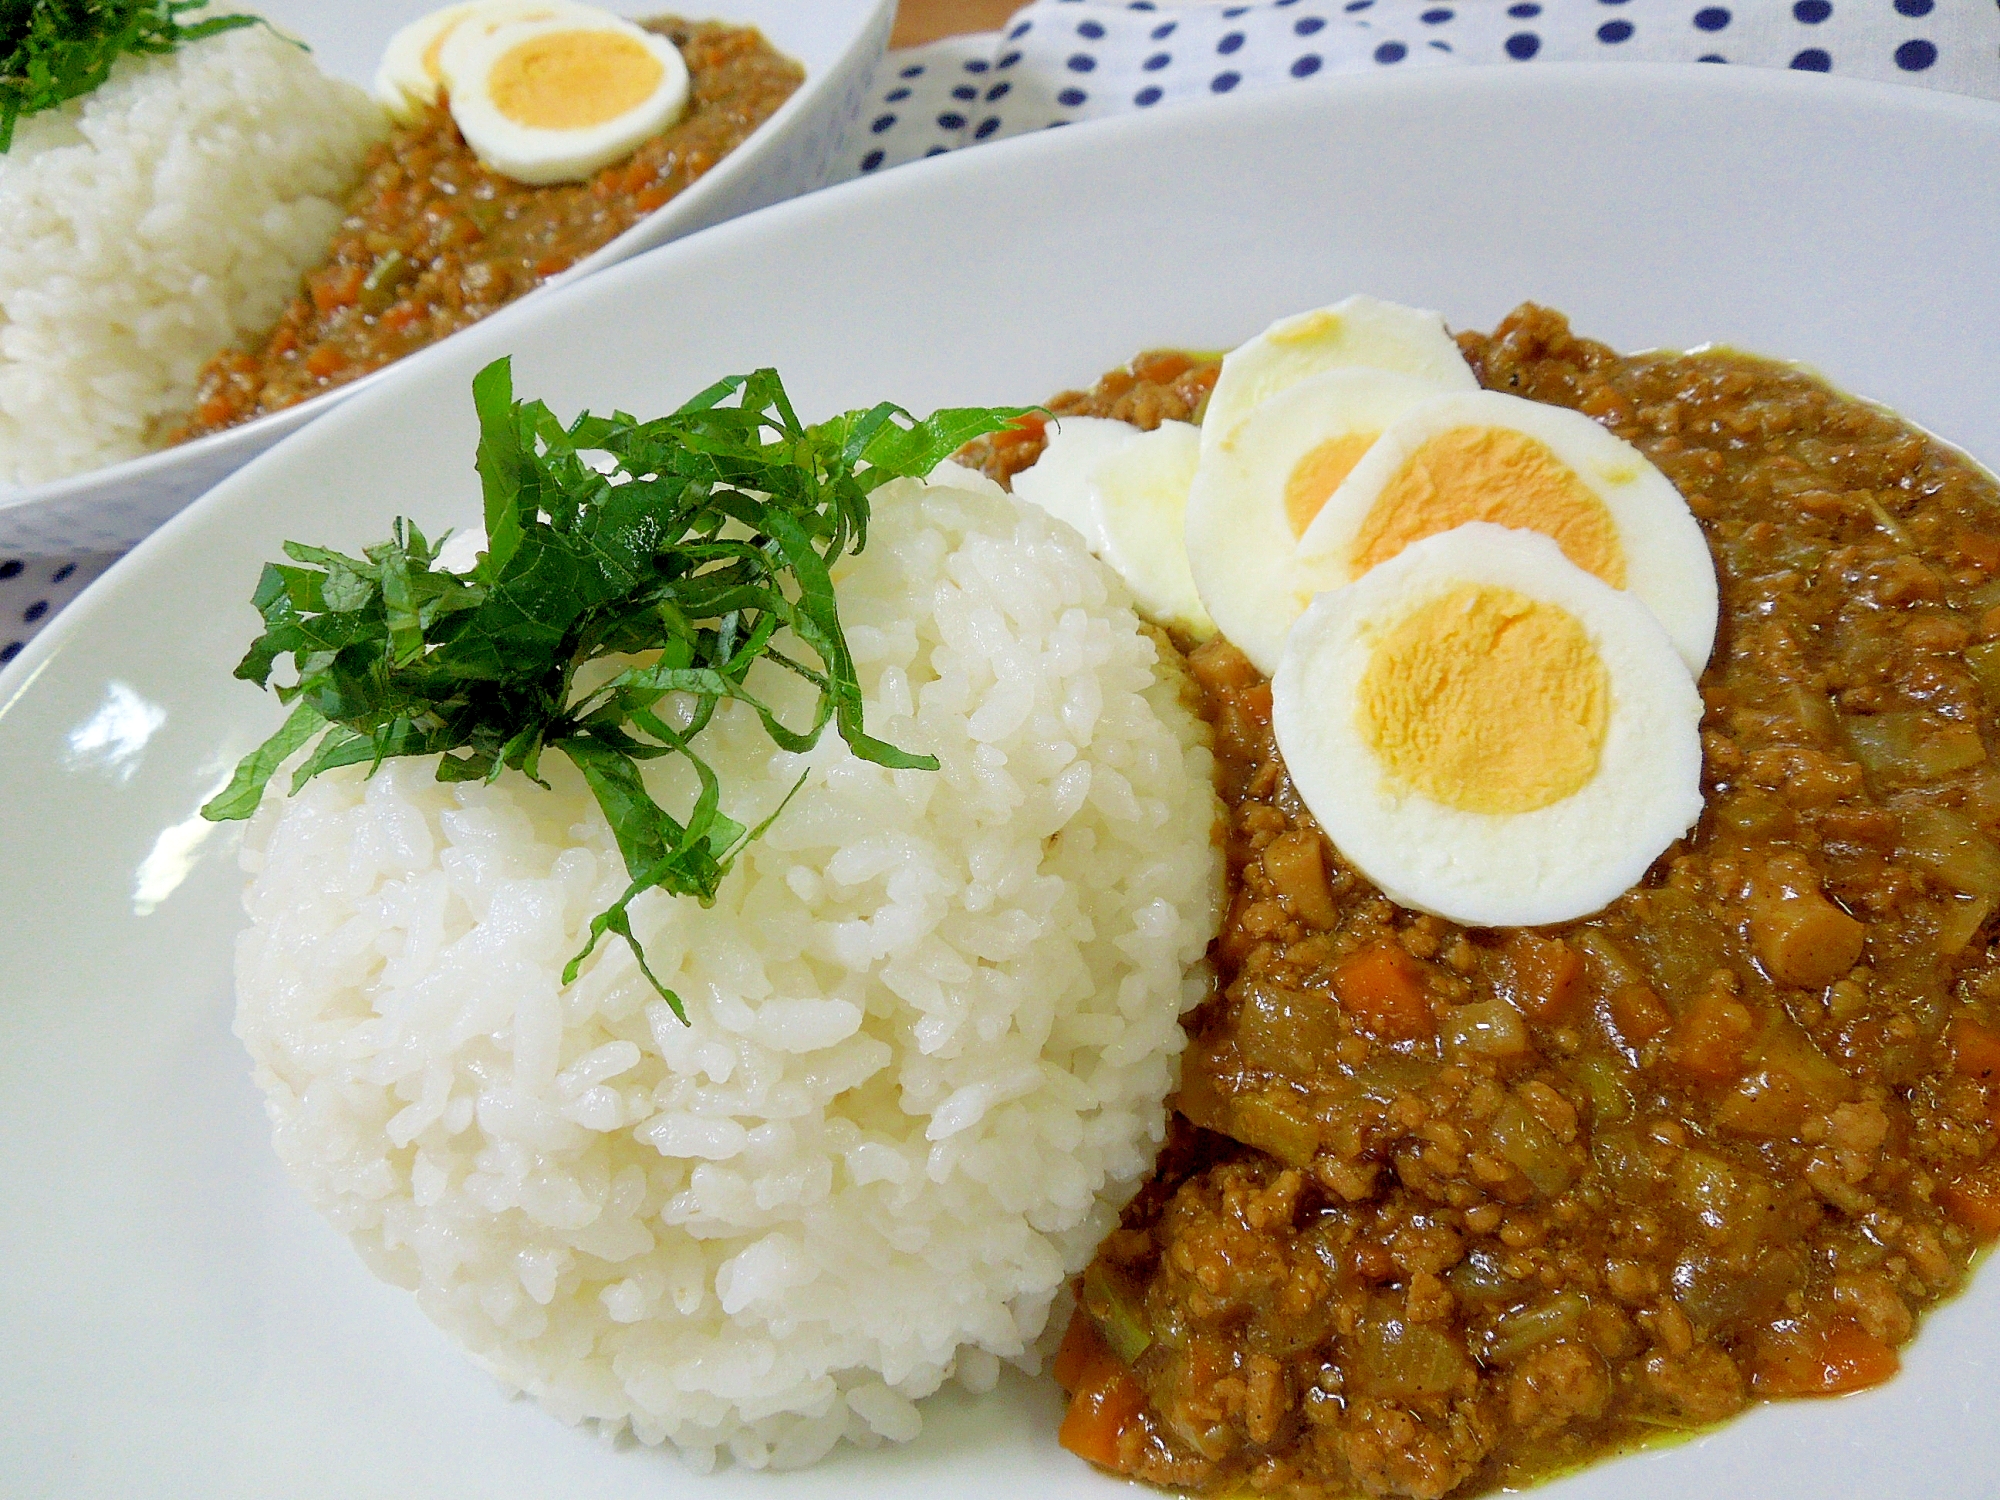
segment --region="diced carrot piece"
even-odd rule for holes
[[[1755,1018],[1743,1004],[1713,990],[1702,993],[1673,1027],[1669,1056],[1680,1069],[1701,1078],[1719,1081],[1733,1080],[1744,1071],[1746,1047],[1755,1028]]]
[[[1760,1395],[1786,1397],[1838,1395],[1880,1384],[1896,1374],[1901,1363],[1895,1349],[1844,1318],[1819,1327],[1796,1323],[1781,1323],[1759,1338],[1752,1379]]]
[[[421,305],[410,301],[402,301],[387,309],[378,319],[379,325],[397,332],[415,323],[424,314]]]
[[[1342,1007],[1366,1030],[1377,1037],[1394,1040],[1417,1040],[1435,1035],[1435,1023],[1425,993],[1422,964],[1393,941],[1382,941],[1339,960],[1332,969],[1330,982]]]
[[[1609,1005],[1612,1023],[1626,1045],[1639,1046],[1666,1031],[1672,1022],[1672,1017],[1650,986],[1640,982],[1623,984],[1611,994]]]
[[[1978,1172],[1963,1178],[1939,1191],[1938,1200],[1949,1216],[1984,1241],[2000,1238],[2000,1181],[1988,1172]]]
[[[319,345],[306,356],[305,365],[309,373],[324,378],[338,372],[348,362],[343,352],[331,345]]]
[[[365,274],[361,266],[349,264],[336,270],[324,271],[311,278],[309,283],[312,300],[317,311],[324,317],[340,308],[352,305],[358,300]]]
[[[1132,1375],[1115,1361],[1094,1371],[1073,1397],[1058,1435],[1061,1446],[1088,1461],[1113,1470],[1119,1467],[1118,1438],[1130,1425],[1138,1420],[1145,1407],[1144,1393]]]
[[[1953,1021],[1949,1034],[1953,1068],[1957,1072],[1987,1084],[2000,1083],[2000,1032],[1965,1017]]]
[[[1053,1377],[1061,1388],[1072,1393],[1080,1388],[1091,1369],[1110,1357],[1109,1350],[1095,1322],[1079,1302],[1074,1311],[1051,1367]]]
[[[1571,1016],[1583,992],[1584,963],[1581,954],[1561,940],[1523,930],[1515,932],[1505,944],[1505,954],[1512,976],[1512,1000],[1529,1020],[1551,1025]]]
[[[1158,350],[1142,353],[1131,361],[1131,371],[1142,381],[1157,384],[1168,384],[1192,367],[1195,362],[1187,353],[1175,350]]]

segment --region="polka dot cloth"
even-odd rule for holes
[[[1981,0],[1266,0],[1259,4],[1177,3],[1173,0],[1040,0],[1018,12],[1000,32],[947,40],[891,56],[866,140],[850,166],[862,174],[970,144],[1107,115],[1351,73],[1461,64],[1615,60],[1735,64],[1835,73],[2000,98],[2000,5]]]
[[[1899,82],[2000,99],[2000,4],[1982,0],[1267,0],[1254,4],[1177,0],[1039,0],[1016,13],[1004,29],[889,55],[846,173],[857,176],[976,143],[1103,116],[1349,74],[1473,63],[1509,66],[1530,62],[1624,60],[1751,65]],[[111,557],[38,558],[0,553],[0,667],[12,660],[62,606],[109,565]]]
[[[117,560],[111,555],[58,558],[0,556],[0,667],[12,661],[24,648],[26,644],[54,615]]]

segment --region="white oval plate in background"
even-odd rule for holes
[[[807,79],[769,120],[700,179],[631,229],[494,316],[509,316],[521,304],[621,260],[707,226],[827,185],[843,160],[894,17],[896,0],[603,0],[607,8],[640,18],[668,13],[756,25],[775,48],[803,65]],[[205,490],[289,433],[381,378],[391,366],[221,432],[121,463],[33,486],[0,485],[0,552],[118,551],[135,543]],[[255,12],[309,45],[323,71],[369,87],[388,39],[406,23],[440,7],[440,0],[242,0],[234,7]]]
[[[1083,383],[1147,346],[1228,347],[1280,315],[1361,291],[1441,309],[1455,326],[1489,327],[1523,298],[1563,308],[1580,332],[1628,348],[1720,342],[1803,361],[1990,460],[2000,453],[2000,108],[1934,93],[1797,75],[1631,65],[1380,75],[1005,141],[787,204],[654,253],[462,334],[245,468],[135,551],[0,674],[0,1121],[0,1411],[0,1491],[15,1497],[363,1497],[738,1500],[1140,1498],[1055,1446],[1060,1401],[1048,1384],[1009,1376],[991,1397],[934,1399],[910,1448],[844,1452],[804,1473],[690,1475],[668,1454],[602,1442],[501,1394],[396,1290],[378,1283],[284,1183],[231,1021],[230,952],[240,921],[234,833],[201,823],[194,810],[280,718],[277,703],[228,674],[258,623],[244,598],[285,537],[351,548],[380,537],[399,510],[434,531],[477,517],[471,375],[492,357],[513,354],[517,389],[555,407],[662,413],[722,374],[775,363],[808,418],[890,397],[922,412],[938,404],[1031,402]],[[1546,1487],[1550,1500],[1755,1495],[1761,1500],[1895,1500],[1994,1493],[2000,1450],[2000,1274],[1991,1268],[1927,1322],[1894,1383],[1838,1401],[1767,1407],[1698,1440],[1596,1466]]]

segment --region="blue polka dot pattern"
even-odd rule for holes
[[[1156,72],[1170,65],[1172,58],[1171,53],[1161,52],[1148,57],[1141,65],[1145,71]]]
[[[1061,90],[1057,96],[1057,102],[1067,108],[1075,108],[1087,102],[1088,98],[1086,91],[1074,87]]]
[[[869,152],[863,159],[861,166],[863,172],[872,172],[879,168],[885,158],[885,153],[879,148]]]
[[[965,62],[964,67],[965,72],[976,74],[982,74],[989,70],[989,63],[983,59],[972,59]]]
[[[978,89],[971,85],[960,85],[953,88],[951,92],[953,98],[968,102],[976,99],[978,95]]]
[[[1903,16],[1917,18],[1929,15],[1934,8],[1934,0],[1895,0],[1895,10]]]
[[[1093,21],[1085,21],[1077,26],[1077,34],[1087,39],[1098,40],[1104,38],[1105,32],[1103,25]]]
[[[1317,54],[1303,54],[1291,64],[1289,71],[1294,78],[1307,78],[1318,72],[1322,65],[1322,60]]]
[[[68,563],[57,569],[51,576],[50,583],[59,584],[65,582],[77,572],[77,565],[73,563]]]
[[[878,135],[890,130],[897,122],[898,117],[894,114],[885,114],[872,121],[870,127],[871,132]]]
[[[1134,97],[1134,103],[1142,108],[1156,104],[1162,96],[1162,90],[1154,86],[1148,86],[1137,93]]]
[[[899,87],[884,95],[884,102],[891,103],[898,103],[909,98],[912,91],[906,87]]]
[[[1224,36],[1217,42],[1216,49],[1217,53],[1224,55],[1229,55],[1238,51],[1242,46],[1245,40],[1244,34],[1240,32],[1232,32]]]
[[[1710,63],[1719,64],[1727,62],[1727,58],[1718,53],[1708,53],[1700,56],[1697,61],[1701,63]]]
[[[967,122],[966,115],[953,111],[948,111],[937,116],[937,123],[940,128],[949,131],[963,130]]]
[[[1010,82],[1003,80],[989,87],[985,95],[985,101],[991,103],[1001,99],[1009,93],[1012,86]]]
[[[1088,54],[1074,54],[1068,58],[1065,65],[1070,71],[1082,73],[1093,71],[1097,65],[1096,59]]]
[[[984,119],[974,132],[974,140],[986,140],[1001,127],[1002,121],[998,116]]]
[[[905,79],[911,79],[922,76],[925,71],[924,65],[918,64],[902,69],[899,76]]]
[[[1510,35],[1505,42],[1505,49],[1509,57],[1517,61],[1526,61],[1534,58],[1540,49],[1541,43],[1540,38],[1534,33],[1523,32]]]
[[[1439,8],[1425,11],[1420,15],[1420,20],[1427,25],[1438,25],[1451,21],[1454,17],[1454,12],[1448,9]]]
[[[1375,49],[1373,56],[1377,63],[1387,65],[1401,62],[1407,54],[1407,49],[1402,43],[1391,41],[1382,44]]]
[[[1032,30],[1033,22],[1024,20],[1012,28],[1006,33],[1008,40],[1017,40]]]
[[[50,605],[48,600],[44,599],[36,602],[23,611],[22,618],[23,622],[31,624],[40,620],[48,613]]]
[[[19,576],[24,570],[24,564],[18,559],[7,559],[0,562],[0,580],[8,580]]]
[[[1530,0],[1523,0],[1523,3],[1514,4],[1508,7],[1507,14],[1511,17],[1517,19],[1533,19],[1541,14],[1541,5]]]
[[[1815,25],[1821,24],[1831,16],[1833,7],[1829,0],[1796,0],[1791,9],[1795,19],[1802,24]]]
[[[1812,48],[1800,51],[1791,59],[1790,68],[1797,70],[1820,72],[1831,71],[1832,61],[1830,54],[1822,49]]]
[[[1894,56],[1897,67],[1905,72],[1916,72],[1925,70],[1933,66],[1937,59],[1937,50],[1934,44],[1926,40],[1916,39],[1902,43],[1895,51]]]
[[[995,70],[1012,68],[1021,61],[1023,54],[1018,51],[1012,51],[1003,55],[995,64]]]
[[[1732,19],[1730,11],[1721,7],[1708,7],[1697,12],[1693,18],[1694,27],[1706,32],[1715,32],[1726,28]]]
[[[1219,94],[1231,91],[1241,82],[1241,75],[1232,71],[1225,71],[1214,76],[1210,81],[1210,87],[1211,91]]]
[[[1178,26],[1178,22],[1168,21],[1154,28],[1149,34],[1150,39],[1157,41],[1165,39],[1174,33]]]
[[[1620,19],[1605,23],[1598,28],[1596,34],[1599,41],[1608,44],[1618,44],[1629,40],[1636,30],[1632,23]]]
[[[1303,37],[1313,35],[1324,29],[1326,23],[1323,18],[1315,16],[1300,17],[1294,24],[1293,29],[1296,35]]]

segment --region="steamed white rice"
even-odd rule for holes
[[[0,487],[44,482],[147,452],[154,425],[188,410],[204,363],[230,343],[273,325],[305,271],[324,256],[367,147],[387,129],[382,110],[354,85],[323,76],[305,51],[260,26],[223,33],[162,57],[123,57],[104,86],[80,99],[20,121],[11,150],[0,158]]]
[[[983,1391],[1006,1359],[1030,1363],[1065,1278],[1080,1269],[1152,1164],[1183,1040],[1177,1017],[1206,992],[1202,954],[1219,921],[1221,871],[1206,737],[1116,579],[1066,526],[961,473],[958,487],[885,486],[867,552],[840,573],[840,601],[866,694],[870,732],[941,756],[942,772],[888,771],[857,761],[831,731],[803,758],[775,750],[752,715],[724,710],[703,741],[735,818],[754,824],[807,769],[798,797],[728,878],[713,909],[653,893],[633,910],[650,963],[685,998],[693,1025],[682,1027],[613,939],[568,989],[559,972],[626,878],[605,822],[560,755],[546,760],[553,793],[511,776],[491,788],[439,785],[426,761],[322,777],[290,801],[268,798],[246,841],[251,927],[238,949],[238,1031],[255,1058],[281,1156],[297,1184],[366,1257],[488,1368],[560,1414],[674,1444],[699,1467],[725,1452],[752,1466],[810,1463],[839,1441],[909,1440],[922,1426],[915,1402],[952,1377]],[[773,669],[760,684],[798,717],[805,685]],[[685,799],[693,778],[667,773],[655,788]]]

